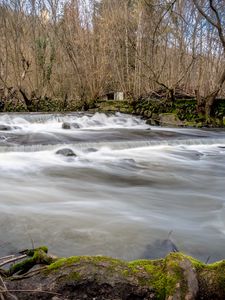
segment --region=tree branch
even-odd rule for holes
[[[209,16],[201,7],[198,2],[198,0],[193,0],[194,3],[196,7],[202,16],[213,26],[217,29],[219,36],[221,42],[225,53],[225,37],[223,32],[221,19],[219,15],[218,11],[214,5],[213,2],[213,0],[209,0],[209,4],[211,9],[215,15],[216,19],[216,22],[211,18]]]

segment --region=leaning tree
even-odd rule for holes
[[[222,50],[224,58],[222,59],[223,65],[222,72],[218,76],[215,87],[206,96],[202,97],[198,91],[196,91],[197,99],[198,110],[201,111],[202,107],[205,114],[206,119],[208,119],[212,116],[214,108],[215,101],[217,97],[221,91],[224,85],[225,81],[225,22],[225,0],[204,0],[206,1],[193,0],[194,4],[198,11],[202,16],[207,23],[208,26],[206,28],[209,30],[215,30],[217,37],[222,45]],[[219,55],[216,52],[215,55]]]

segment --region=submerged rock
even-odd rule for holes
[[[62,129],[67,129],[67,130],[72,128],[79,129],[80,127],[81,126],[77,123],[73,123],[65,122],[62,124]]]
[[[62,125],[62,129],[71,129],[71,124],[67,122],[64,122]]]
[[[73,123],[70,125],[74,128],[79,129],[80,127],[81,126],[77,123]]]
[[[96,152],[99,150],[95,148],[87,148],[85,151],[85,152],[90,153]]]
[[[59,149],[56,153],[57,155],[61,155],[67,157],[74,157],[78,156],[73,152],[73,150],[69,148],[62,148],[64,149]]]
[[[9,131],[17,129],[20,129],[20,127],[16,126],[12,126],[8,125],[0,124],[0,131]]]
[[[179,251],[177,247],[174,242],[170,239],[169,238],[167,239],[157,239],[154,243],[147,245],[145,250],[142,256],[144,258],[150,259],[163,258],[167,255],[172,252],[177,252]]]
[[[0,131],[8,131],[12,130],[12,127],[7,125],[0,125]]]

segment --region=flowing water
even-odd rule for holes
[[[0,255],[31,247],[31,240],[36,246],[47,245],[53,253],[62,256],[92,254],[107,255],[130,260],[147,257],[152,258],[162,256],[168,246],[168,234],[172,231],[171,237],[177,248],[204,261],[209,255],[211,261],[224,258],[225,244],[225,131],[212,130],[180,129],[149,127],[142,119],[125,115],[85,114],[78,113],[69,115],[31,114],[14,114],[0,115],[0,208],[1,212],[0,225]],[[56,154],[57,150],[69,147],[77,156],[68,157]],[[63,122],[71,123],[71,129],[62,129]]]

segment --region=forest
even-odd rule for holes
[[[196,99],[198,112],[208,117],[213,114],[213,106],[216,98],[225,98],[224,84],[225,78],[225,0],[119,0],[70,0],[66,1],[54,0],[0,0],[0,97],[2,110],[21,110],[25,107],[29,109],[35,103],[41,101],[47,103],[48,99],[54,99],[56,110],[66,107],[71,111],[79,103],[87,104],[92,101],[111,91],[122,91],[129,101],[137,100],[141,97],[164,90],[166,99],[174,101],[176,89],[181,90],[183,95],[187,95]],[[60,101],[61,106],[57,107]]]
[[[200,300],[225,300],[225,184],[225,0],[0,0],[0,246],[0,300]]]

